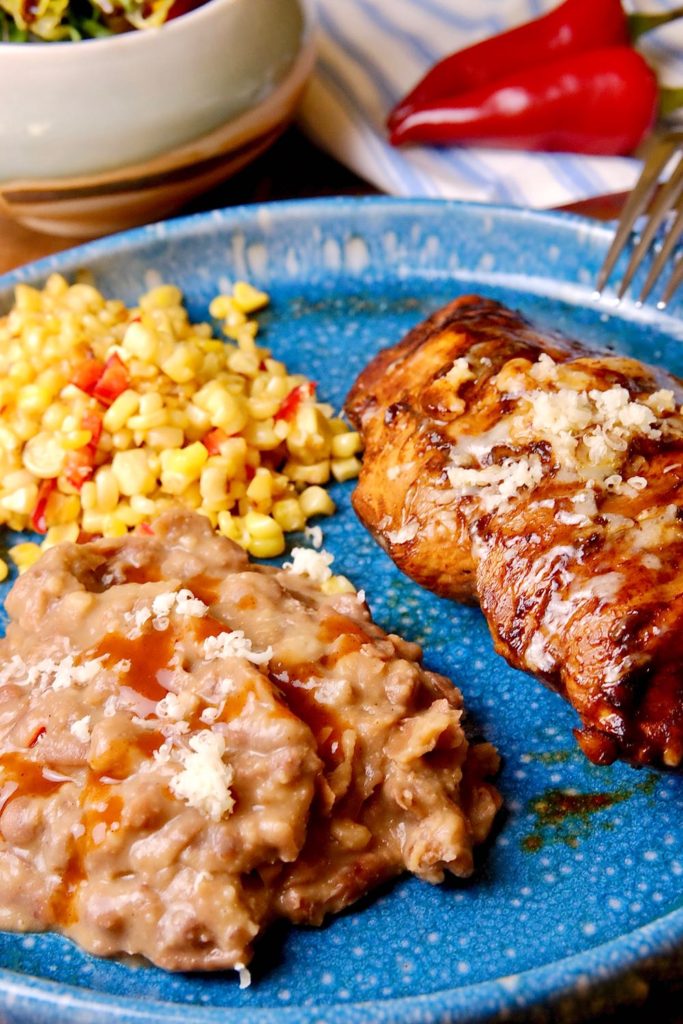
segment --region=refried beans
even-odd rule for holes
[[[54,547],[16,583],[6,602],[11,623],[0,645],[0,929],[61,931],[96,955],[141,954],[167,970],[245,969],[257,935],[276,917],[316,925],[381,882],[407,870],[432,883],[441,882],[446,871],[463,878],[473,870],[473,846],[485,839],[501,801],[487,778],[497,771],[498,758],[490,744],[469,745],[461,725],[462,697],[449,681],[421,667],[419,647],[380,630],[357,594],[327,595],[306,573],[253,565],[238,546],[214,533],[207,519],[179,510],[161,515],[150,534]]]

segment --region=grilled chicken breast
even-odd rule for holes
[[[591,761],[607,764],[617,758],[675,768],[683,762],[683,460],[682,384],[672,376],[627,357],[592,352],[562,336],[540,333],[516,313],[495,302],[465,295],[438,312],[394,347],[380,353],[362,373],[348,398],[347,412],[364,436],[366,456],[353,504],[361,519],[403,571],[425,587],[458,601],[479,601],[490,627],[496,648],[513,666],[534,674],[569,700],[582,718],[577,740]]]

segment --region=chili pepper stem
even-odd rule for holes
[[[659,111],[660,117],[666,117],[683,107],[683,87],[662,87],[660,90],[660,104]]]
[[[628,15],[627,18],[629,34],[632,42],[636,41],[643,35],[653,30],[679,18],[683,17],[683,7],[678,7],[666,12],[654,14],[639,13],[635,12]]]

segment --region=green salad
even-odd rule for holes
[[[0,0],[0,42],[75,41],[121,33],[131,30],[157,27],[199,5],[203,0]]]

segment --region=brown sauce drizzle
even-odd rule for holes
[[[202,601],[209,606],[217,601],[219,596],[220,580],[205,573],[201,573],[189,579],[186,584],[187,588],[192,591],[195,597]]]
[[[127,563],[120,571],[124,581],[128,583],[144,584],[150,582],[158,582],[161,578],[158,572],[148,565],[138,566]]]
[[[319,755],[328,767],[336,767],[343,759],[341,740],[345,725],[332,710],[316,701],[314,694],[316,680],[320,675],[320,669],[313,663],[308,662],[293,666],[278,666],[275,662],[269,673],[269,677],[283,697],[288,708],[310,728],[317,742]]]
[[[210,615],[207,615],[194,621],[195,634],[198,642],[202,642],[209,637],[214,637],[226,632],[230,632],[230,627],[221,622],[217,619]]]
[[[80,802],[84,810],[82,820],[85,831],[79,838],[72,838],[70,854],[59,884],[53,892],[50,899],[48,913],[51,922],[62,927],[75,923],[78,919],[76,903],[79,889],[87,877],[86,860],[89,854],[98,847],[94,837],[95,828],[103,823],[108,831],[120,820],[123,804],[121,797],[114,791],[111,785],[102,783],[98,777],[91,775],[81,795]]]
[[[344,655],[357,652],[370,639],[365,631],[349,617],[338,613],[332,613],[326,617],[322,623],[318,632],[318,639],[327,644],[334,645],[334,653],[325,657],[322,663],[327,667],[332,667]]]
[[[164,698],[168,692],[158,680],[158,673],[167,667],[172,657],[174,648],[174,636],[170,630],[153,630],[136,638],[129,638],[115,633],[106,635],[94,648],[93,657],[106,657],[106,667],[112,667],[121,661],[130,661],[130,668],[121,677],[121,683],[134,690],[145,698],[156,702]]]
[[[30,797],[47,797],[64,785],[66,780],[56,781],[45,777],[44,772],[45,765],[27,758],[23,754],[14,752],[5,754],[0,757],[0,765],[4,769],[0,776],[0,785],[9,782],[17,783],[17,789],[5,800],[3,807],[7,806],[13,799],[23,796]]]

